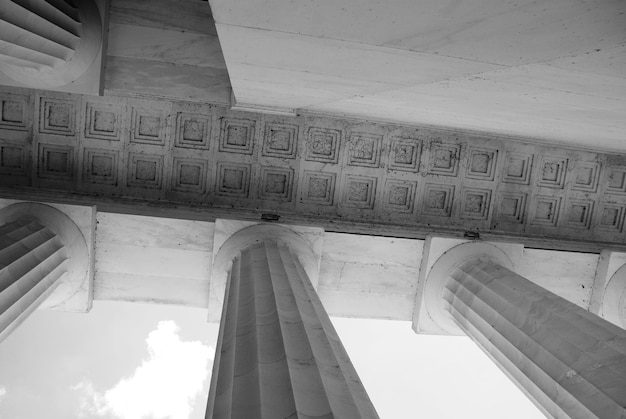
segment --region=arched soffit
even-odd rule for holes
[[[626,329],[626,263],[616,271],[609,281],[605,289],[602,306],[602,316],[607,320],[621,327]]]
[[[501,249],[492,244],[481,242],[470,242],[461,244],[451,248],[438,258],[428,274],[424,291],[424,300],[426,307],[426,313],[431,319],[434,324],[439,327],[442,334],[461,335],[465,335],[455,323],[445,307],[443,296],[443,291],[446,281],[455,269],[464,263],[474,260],[489,260],[509,269],[513,270],[514,264],[507,254]]]
[[[64,302],[84,287],[84,280],[88,273],[89,263],[88,248],[84,237],[78,226],[65,214],[52,206],[38,203],[25,202],[23,203],[16,203],[0,209],[0,225],[23,219],[34,219],[51,230],[61,239],[68,258],[67,271],[61,278],[55,292],[40,306],[44,308],[54,307]]]

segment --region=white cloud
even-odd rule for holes
[[[158,324],[157,329],[151,332],[146,340],[148,351],[148,358],[128,377],[122,379],[113,387],[103,392],[98,392],[89,380],[72,387],[81,393],[81,407],[83,416],[93,417],[95,415],[108,418],[131,419],[188,419],[195,399],[199,394],[208,375],[208,361],[213,358],[214,349],[197,341],[185,342],[180,340],[176,323],[172,321],[163,321]]]
[[[7,393],[6,388],[4,386],[0,386],[0,403],[6,395]]]

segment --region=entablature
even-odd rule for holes
[[[28,197],[106,205],[130,212],[136,211],[187,212],[187,217],[259,219],[263,213],[277,215],[282,222],[319,226],[331,231],[418,238],[433,234],[461,237],[467,232],[489,239],[521,242],[538,247],[598,252],[604,248],[625,246],[624,220],[626,215],[626,156],[539,144],[489,135],[316,116],[283,116],[233,111],[223,105],[119,96],[99,97],[4,87],[0,92],[2,107],[0,122],[0,171],[3,196]]]

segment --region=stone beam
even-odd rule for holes
[[[111,6],[104,85],[105,93],[152,95],[230,104],[231,92],[229,77],[208,1],[186,0],[152,0],[148,2],[137,0],[111,0]]]
[[[0,170],[4,193],[62,191],[77,199],[142,201],[147,206],[176,208],[180,206],[220,212],[235,211],[257,217],[264,213],[284,219],[300,220],[299,224],[352,226],[350,230],[383,235],[387,230],[404,237],[426,233],[457,236],[508,237],[510,241],[537,241],[548,248],[581,242],[596,248],[624,247],[626,206],[626,156],[533,144],[522,140],[480,134],[325,117],[301,116],[292,117],[233,111],[220,105],[115,96],[99,97],[56,94],[42,91],[4,89],[0,94],[3,112],[0,121]]]

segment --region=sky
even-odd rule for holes
[[[91,312],[87,314],[41,310],[34,313],[0,345],[0,419],[27,419],[44,417],[48,419],[86,418],[91,419],[203,419],[218,329],[218,325],[206,323],[206,309],[133,303],[95,301]],[[381,418],[386,419],[434,418],[529,419],[544,417],[539,411],[478,348],[468,337],[415,335],[411,329],[410,322],[333,318],[333,322]]]

